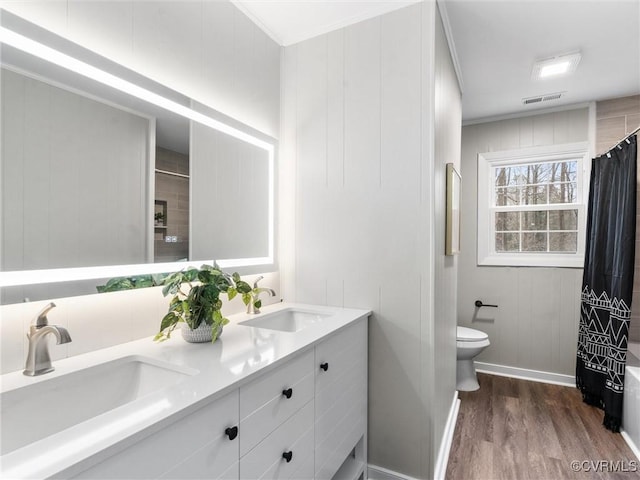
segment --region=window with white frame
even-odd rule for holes
[[[587,142],[539,147],[509,151],[482,153],[478,155],[478,265],[583,267],[586,200],[585,173],[589,165],[589,152]]]

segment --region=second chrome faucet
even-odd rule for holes
[[[259,296],[261,293],[266,292],[270,294],[270,296],[276,296],[276,292],[270,288],[266,288],[258,287],[258,282],[264,278],[263,276],[259,276],[255,281],[252,289],[249,293],[251,297],[249,302],[247,305],[247,314],[256,314],[260,313],[261,301],[259,300]]]

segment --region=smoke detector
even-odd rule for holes
[[[565,90],[564,92],[560,92],[550,93],[542,95],[531,97],[523,98],[522,103],[526,105],[535,104],[559,99],[567,93]]]
[[[568,54],[560,55],[536,61],[533,66],[531,76],[532,80],[543,80],[549,78],[554,78],[574,73],[581,59],[581,52],[575,52]]]

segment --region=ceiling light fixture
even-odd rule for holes
[[[531,76],[532,80],[538,80],[562,76],[573,73],[576,69],[581,59],[581,55],[579,51],[574,53],[561,55],[537,61],[534,63]]]

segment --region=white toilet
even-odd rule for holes
[[[477,380],[474,362],[474,358],[490,345],[489,339],[487,334],[481,331],[465,327],[457,326],[457,366],[456,379],[458,391],[474,391],[480,388]]]

